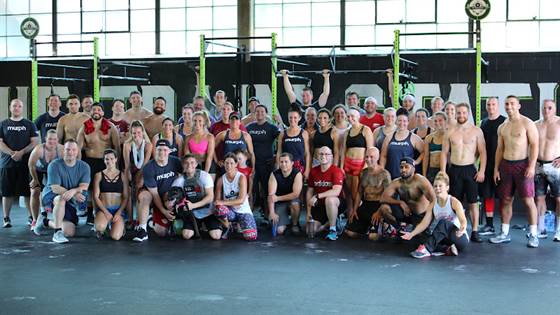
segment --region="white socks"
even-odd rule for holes
[[[502,222],[501,229],[502,233],[506,235],[509,235],[510,224],[503,224]]]
[[[529,227],[530,233],[531,235],[536,236],[537,236],[538,232],[537,234],[537,225],[530,225]]]

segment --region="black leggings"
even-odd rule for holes
[[[466,232],[459,238],[457,238],[456,233],[458,229],[453,223],[452,221],[444,220],[440,220],[437,224],[433,231],[431,236],[429,236],[425,244],[426,249],[431,252],[438,252],[436,251],[444,252],[448,246],[455,245],[459,251],[463,251],[469,243]]]

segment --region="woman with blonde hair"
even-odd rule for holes
[[[192,131],[184,140],[184,155],[191,154],[195,156],[200,168],[208,173],[215,179],[217,169],[215,163],[213,163],[215,137],[208,131],[210,120],[207,113],[204,111],[198,111],[193,114],[192,118],[193,122]]]

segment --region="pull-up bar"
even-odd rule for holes
[[[343,49],[348,48],[353,48],[384,47],[393,47],[393,45],[391,44],[375,44],[369,45],[363,44],[365,45],[318,45],[296,46],[278,46],[277,49],[311,49],[318,48],[316,49],[327,48],[339,48]]]

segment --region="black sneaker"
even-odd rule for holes
[[[489,225],[484,225],[483,227],[479,229],[478,233],[480,236],[484,236],[493,235],[495,234],[495,230],[493,226]]]
[[[88,213],[87,215],[86,224],[92,226],[94,225],[94,218],[93,213]]]
[[[148,235],[147,231],[146,231],[142,228],[138,228],[136,234],[136,235],[133,239],[133,241],[140,242],[142,242],[148,240]]]
[[[4,217],[3,222],[4,222],[3,225],[4,228],[10,228],[12,227],[10,218],[8,217]]]
[[[472,231],[470,240],[477,243],[480,243],[484,241],[481,239],[478,231]]]
[[[27,221],[27,225],[30,226],[33,224],[33,220],[32,216],[29,216]]]

